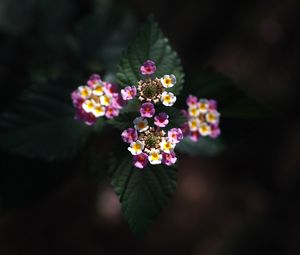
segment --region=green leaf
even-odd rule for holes
[[[71,90],[58,83],[44,83],[32,86],[23,92],[11,108],[4,112],[0,116],[0,147],[15,153],[26,156],[42,158],[48,160],[72,158],[77,153],[85,143],[91,129],[84,124],[74,119],[74,109],[71,101],[70,94]]]
[[[122,55],[119,67],[119,71],[117,74],[118,82],[124,87],[130,85],[136,85],[137,83],[142,77],[140,73],[140,66],[147,60],[151,60],[155,61],[157,68],[156,76],[161,77],[166,74],[173,74],[177,77],[177,82],[175,86],[169,90],[178,96],[183,86],[184,76],[181,64],[176,52],[171,47],[167,39],[160,29],[157,23],[155,23],[151,18],[145,25],[141,27],[136,37],[129,46],[127,50]]]
[[[133,121],[137,116],[138,118],[139,114],[138,112],[134,113],[135,112],[131,112],[129,113],[125,113],[121,114],[116,118],[109,120],[107,120],[107,123],[111,125],[117,129],[119,130],[123,130],[125,129],[133,126]]]
[[[222,152],[224,150],[224,146],[221,141],[220,138],[215,139],[204,137],[198,138],[200,139],[196,142],[192,141],[189,137],[185,137],[181,142],[177,144],[176,149],[177,150],[182,153],[185,153],[191,156],[195,156],[199,155],[206,156],[215,156]]]
[[[177,180],[177,170],[173,167],[167,167],[160,165],[147,167],[143,169],[139,169],[132,166],[132,159],[130,156],[126,156],[121,162],[116,160],[110,165],[116,165],[112,169],[111,175],[112,177],[112,184],[118,196],[122,206],[122,210],[131,230],[136,236],[141,237],[147,232],[151,223],[157,216],[162,209],[168,202],[176,188]]]

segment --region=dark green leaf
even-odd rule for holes
[[[162,209],[168,202],[173,193],[176,188],[177,178],[177,172],[174,167],[156,166],[147,167],[143,169],[139,169],[132,166],[132,159],[130,156],[126,156],[121,162],[118,160],[115,168],[112,168],[112,184],[118,196],[122,206],[122,210],[132,232],[141,238],[147,231],[151,223]]]
[[[38,157],[48,160],[69,158],[74,156],[84,144],[91,130],[91,129],[84,124],[74,119],[74,109],[71,101],[70,94],[71,90],[63,86],[63,84],[51,83],[47,84],[41,84],[32,86],[23,92],[16,102],[5,112],[0,115],[0,127],[1,131],[0,138],[0,146],[12,152],[31,157]]]
[[[148,59],[152,60],[156,62],[157,70],[155,74],[157,77],[161,77],[165,74],[169,74],[173,73],[177,79],[177,83],[173,88],[169,90],[178,95],[182,89],[184,76],[180,61],[175,51],[173,51],[167,39],[159,28],[158,24],[151,19],[143,26],[142,26],[137,36],[132,42],[122,56],[121,59],[117,76],[119,83],[123,86],[132,85],[136,85],[138,81],[142,78],[140,74],[140,66]]]
[[[192,141],[189,137],[185,137],[181,142],[177,144],[176,149],[180,152],[187,154],[191,156],[201,155],[206,156],[214,156],[218,154],[223,151],[224,147],[224,146],[221,141],[220,138],[215,139],[203,137],[201,138],[196,142]]]

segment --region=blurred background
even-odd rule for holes
[[[178,188],[171,201],[153,224],[145,240],[135,240],[122,217],[118,200],[108,180],[98,180],[88,173],[81,153],[75,159],[50,162],[18,156],[1,149],[0,170],[0,254],[156,254],[189,254],[196,255],[237,254],[300,254],[300,207],[299,200],[300,178],[300,152],[299,91],[300,34],[298,25],[300,21],[300,2],[296,0],[225,1],[217,0],[186,1],[90,0],[0,0],[0,101],[1,113],[29,84],[53,77],[71,77],[76,82],[75,87],[90,74],[95,72],[109,76],[115,71],[121,53],[135,35],[138,24],[145,21],[147,16],[152,13],[182,60],[190,93],[197,87],[197,74],[206,67],[211,67],[229,76],[243,92],[282,115],[278,118],[244,120],[230,119],[222,120],[221,127],[224,136],[229,133],[224,153],[214,157],[192,157],[181,155],[179,162]]]

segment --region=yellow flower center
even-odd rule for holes
[[[157,160],[159,157],[158,153],[157,152],[153,152],[151,155],[153,160]]]
[[[169,78],[166,78],[165,77],[164,82],[166,85],[170,85],[172,82],[173,81]]]
[[[164,99],[166,102],[170,102],[171,101],[171,97],[168,95],[166,95]]]
[[[94,90],[98,93],[103,93],[103,87],[101,86],[96,86],[96,88]]]
[[[146,126],[144,122],[140,122],[138,125],[139,129],[142,129],[146,127],[144,126]]]
[[[137,143],[135,143],[133,147],[133,148],[135,151],[139,151],[141,149],[141,145]]]
[[[82,97],[86,97],[90,94],[89,93],[88,89],[84,88],[86,89],[81,90],[81,95]]]

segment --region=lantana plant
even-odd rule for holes
[[[200,152],[210,151],[210,155],[217,153],[216,142],[220,140],[220,116],[214,96],[208,95],[191,88],[209,87],[217,79],[217,84],[226,84],[227,80],[221,75],[214,73],[208,75],[201,72],[196,75],[207,82],[193,84],[187,83],[183,87],[184,75],[180,60],[167,39],[154,21],[150,19],[140,30],[121,57],[116,73],[109,81],[96,74],[92,75],[83,86],[77,86],[82,80],[83,75],[74,81],[74,75],[67,80],[54,81],[33,85],[21,95],[15,106],[0,115],[0,127],[3,131],[0,137],[2,147],[12,152],[31,157],[52,160],[70,159],[76,155],[84,148],[84,153],[80,154],[88,163],[87,168],[98,176],[110,178],[112,184],[120,201],[124,216],[134,234],[141,236],[147,232],[151,223],[168,202],[176,188],[177,178],[177,163],[180,159],[180,153],[186,153],[190,155]],[[186,99],[179,95],[184,88],[184,95],[193,94]],[[188,106],[187,110],[179,110],[185,108],[185,100]],[[223,118],[223,104],[220,104]],[[86,143],[91,136],[90,142]]]
[[[136,93],[136,86],[128,86],[121,90],[122,95],[124,100],[132,100],[136,95],[142,103],[139,110],[141,117],[137,117],[133,120],[134,128],[128,128],[122,132],[123,141],[128,143],[131,145],[127,148],[133,156],[134,167],[143,168],[149,163],[153,165],[160,164],[162,163],[168,166],[175,164],[177,158],[174,150],[176,145],[184,137],[180,128],[173,128],[166,133],[165,128],[169,122],[169,117],[167,113],[163,112],[156,113],[155,104],[161,103],[165,106],[170,107],[175,103],[176,97],[173,93],[164,91],[166,88],[170,88],[174,86],[176,82],[176,78],[173,74],[169,75],[165,75],[161,78],[152,78],[151,76],[155,74],[156,68],[155,62],[151,60],[147,60],[140,68],[141,73],[147,79],[138,81],[138,96]]]

